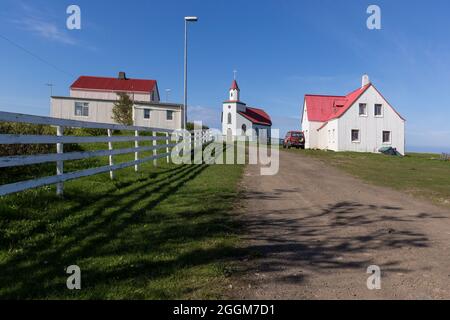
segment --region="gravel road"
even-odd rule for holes
[[[241,261],[244,276],[234,279],[230,295],[238,299],[450,299],[450,211],[390,189],[371,185],[329,166],[322,162],[298,153],[280,151],[280,172],[274,176],[260,176],[259,166],[247,166],[243,181],[244,201],[239,211],[246,228],[243,246],[250,251],[249,257]],[[371,264],[381,267],[381,290],[371,290],[367,289],[367,269]]]

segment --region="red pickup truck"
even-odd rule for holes
[[[304,149],[305,149],[305,137],[303,132],[299,131],[289,131],[286,135],[284,140],[283,143],[283,148],[287,148],[289,149],[292,147]]]

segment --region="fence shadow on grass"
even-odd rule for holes
[[[29,211],[27,207],[43,209],[40,215],[17,214],[13,221],[5,220],[4,226],[27,225],[29,229],[17,230],[14,239],[3,234],[0,239],[1,250],[17,250],[10,259],[0,263],[0,298],[42,298],[51,297],[76,298],[80,292],[84,298],[102,298],[111,297],[111,291],[96,289],[100,287],[114,288],[114,283],[120,285],[121,281],[137,283],[137,287],[142,287],[143,283],[169,277],[182,268],[218,261],[232,254],[233,249],[224,243],[206,248],[202,247],[198,242],[228,235],[235,226],[220,205],[200,206],[202,198],[189,196],[190,189],[182,191],[187,182],[197,177],[206,169],[206,165],[191,166],[183,165],[154,174],[147,178],[141,177],[131,183],[118,183],[100,192],[87,192],[78,188],[68,189],[63,201],[69,209],[47,211],[48,203],[55,199],[36,199],[24,202],[6,215],[12,219],[15,213]],[[71,293],[65,286],[67,275],[64,271],[66,267],[77,263],[82,271],[83,290]],[[126,298],[148,298],[149,293],[133,293],[133,285]],[[182,197],[181,207],[172,207],[168,203]],[[193,243],[192,248],[180,250],[186,243]],[[216,197],[215,201],[219,204],[220,194],[209,197]],[[159,292],[161,298],[169,293]],[[166,255],[172,258],[160,258]],[[128,290],[124,287],[116,290]]]

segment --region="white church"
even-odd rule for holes
[[[305,94],[301,124],[305,135],[306,149],[320,149],[338,151],[348,151],[377,153],[381,147],[395,147],[400,154],[405,155],[405,120],[383,96],[370,81],[368,75],[363,75],[362,84],[360,88],[344,96],[317,95]]]
[[[264,110],[257,108],[247,106],[244,102],[240,101],[240,90],[236,80],[233,80],[229,93],[229,99],[223,102],[222,120],[222,134],[228,138],[234,138],[237,136],[241,136],[245,135],[254,138],[257,136],[264,134],[266,138],[270,138],[270,131],[272,124],[271,118]]]

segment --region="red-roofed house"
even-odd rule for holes
[[[115,123],[112,117],[112,110],[119,93],[127,93],[134,102],[134,125],[139,126],[172,129],[181,129],[184,115],[182,105],[169,103],[161,103],[159,93],[157,82],[155,80],[133,79],[127,78],[124,72],[120,72],[118,78],[81,76],[70,86],[70,97],[58,96],[51,97],[51,116],[59,118],[105,123]]]
[[[369,80],[368,76],[364,75],[362,79],[362,86],[356,90],[344,96],[313,95],[307,94],[304,100],[302,120],[302,129],[305,133],[306,143],[306,148],[339,151],[372,152],[377,153],[381,147],[393,147],[403,155],[405,151],[405,120],[388,102]]]
[[[270,116],[262,109],[248,106],[240,100],[240,90],[236,80],[233,80],[229,93],[229,100],[223,102],[222,123],[222,132],[224,136],[230,137],[234,137],[242,135],[246,135],[252,137],[262,134],[270,138],[270,131],[272,124]]]

